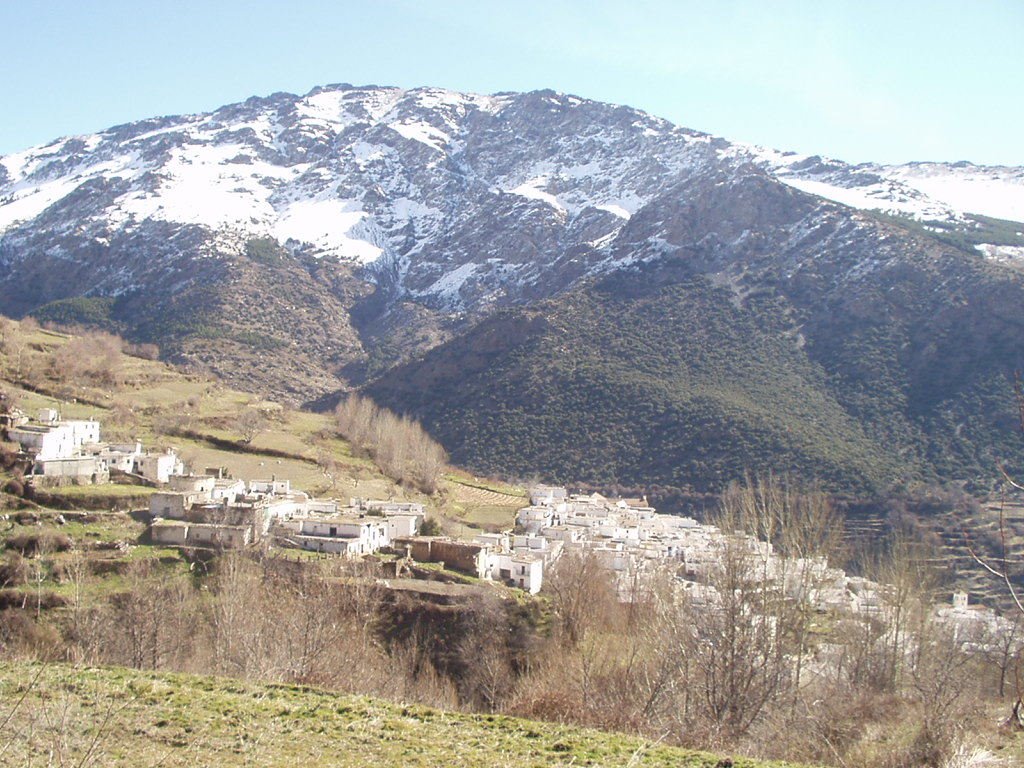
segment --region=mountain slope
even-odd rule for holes
[[[1009,377],[1024,361],[1020,270],[1024,225],[1003,219],[1021,214],[1022,170],[953,164],[860,165],[764,150],[685,129],[633,109],[546,91],[492,96],[342,85],[248,100],[207,114],[151,119],[0,158],[0,304],[6,312],[110,326],[138,341],[157,340],[170,358],[206,366],[234,383],[290,400],[327,402],[336,391],[364,385],[393,407],[426,417],[461,460],[482,468],[555,473],[567,479],[711,485],[766,460],[852,488],[880,487],[897,479],[943,475],[967,480],[990,472],[995,459],[1017,457]],[[489,350],[489,368],[458,374],[482,345]],[[604,427],[606,447],[574,458]],[[524,322],[530,343],[516,346]],[[531,386],[547,396],[530,401]],[[417,390],[428,379],[436,392]]]
[[[756,247],[733,263],[722,257],[709,232],[698,239],[711,244],[645,266],[642,270],[609,275],[528,310],[504,312],[373,383],[368,391],[383,404],[412,411],[448,446],[456,460],[489,472],[548,473],[560,480],[604,484],[690,486],[712,490],[749,469],[771,469],[820,478],[835,490],[878,492],[896,483],[940,476],[982,480],[1000,459],[1019,466],[1023,457],[1012,400],[1012,361],[1023,360],[1019,279],[932,241],[902,234],[899,252],[884,258],[886,240],[895,237],[890,224],[866,223],[878,240],[874,269],[844,271],[845,253],[839,242],[790,273],[793,252],[761,252]],[[842,221],[826,215],[806,237],[818,247]],[[712,226],[713,203],[693,216]]]
[[[495,315],[467,334],[372,384],[369,391],[380,402],[410,409],[452,450],[454,459],[490,473],[545,474],[561,482],[715,488],[749,469],[772,468],[822,476],[834,486],[870,490],[884,486],[902,469],[895,457],[873,447],[862,427],[844,411],[825,385],[824,372],[802,355],[790,330],[784,304],[770,294],[751,297],[737,307],[728,288],[717,288],[705,278],[680,276],[671,283],[659,284],[664,275],[643,274],[608,277],[553,304]]]

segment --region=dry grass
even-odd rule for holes
[[[7,765],[60,764],[83,766],[338,766],[465,766],[526,768],[532,766],[658,766],[678,768],[713,768],[722,764],[742,768],[782,768],[784,764],[735,759],[727,763],[717,756],[667,747],[626,736],[498,716],[474,716],[335,694],[299,686],[257,684],[225,679],[111,669],[0,663],[0,761]]]

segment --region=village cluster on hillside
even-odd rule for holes
[[[181,547],[243,548],[251,546],[296,548],[324,554],[355,557],[385,552],[420,563],[443,563],[445,568],[537,593],[542,587],[545,571],[567,552],[589,553],[612,575],[621,601],[641,601],[656,575],[670,573],[675,584],[697,603],[713,608],[721,599],[710,578],[728,557],[741,557],[750,576],[774,584],[787,598],[804,602],[817,611],[833,611],[870,616],[889,610],[885,586],[830,566],[824,558],[781,557],[770,543],[740,532],[726,532],[688,517],[658,513],[644,498],[611,500],[599,494],[570,494],[564,487],[540,486],[530,489],[530,504],[517,511],[514,529],[497,533],[477,532],[465,539],[420,535],[426,512],[422,504],[389,500],[315,499],[278,479],[243,481],[215,468],[199,473],[188,472],[174,450],[146,451],[140,443],[122,445],[102,443],[98,420],[62,420],[56,411],[44,408],[32,422],[20,414],[8,415],[8,436],[20,444],[30,480],[44,485],[109,482],[113,476],[159,488],[150,497],[150,536],[153,543]],[[968,605],[967,595],[958,591],[951,604],[937,608],[936,618],[952,625],[965,639],[1011,633],[1011,623],[985,607]]]
[[[891,610],[890,587],[830,566],[825,558],[782,557],[770,543],[741,532],[726,532],[688,517],[658,513],[643,499],[610,500],[598,494],[571,495],[562,487],[542,486],[530,490],[531,505],[518,511],[515,534],[481,535],[476,539],[500,542],[511,540],[514,549],[538,554],[549,564],[567,550],[589,551],[614,577],[621,601],[642,600],[654,576],[665,571],[665,564],[691,600],[712,608],[722,599],[712,584],[715,569],[720,569],[727,558],[739,558],[741,567],[750,578],[773,583],[786,598],[808,604],[813,610],[879,617]],[[958,590],[949,604],[936,607],[935,619],[951,626],[964,644],[1015,634],[1013,623],[985,606],[968,605],[968,594]]]
[[[48,408],[39,410],[35,421],[18,411],[4,415],[9,438],[20,445],[28,464],[27,476],[36,484],[41,486],[71,483],[107,484],[114,477],[151,484],[165,484],[172,475],[184,472],[184,465],[174,450],[148,451],[138,442],[123,444],[104,443],[100,439],[100,422],[94,419],[63,420],[57,410]]]

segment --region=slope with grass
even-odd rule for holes
[[[526,503],[522,490],[499,486],[493,496],[471,489],[481,482],[453,468],[436,495],[429,497],[388,477],[368,458],[353,451],[349,443],[339,437],[332,415],[297,410],[227,387],[212,374],[180,370],[172,365],[120,352],[110,358],[110,374],[99,381],[87,375],[70,376],[58,369],[62,354],[88,337],[58,332],[0,317],[0,390],[22,411],[32,415],[42,408],[57,408],[65,418],[98,418],[102,423],[102,439],[113,441],[141,440],[147,447],[174,447],[195,472],[218,467],[243,480],[274,477],[291,481],[292,487],[315,495],[339,498],[387,498],[425,503],[433,513],[477,528],[498,522],[510,527],[516,509]],[[138,485],[63,486],[38,493],[42,505],[64,509],[137,509],[146,507],[151,489]],[[0,489],[10,478],[0,468]],[[245,430],[254,417],[255,429]]]
[[[111,669],[0,663],[0,756],[8,764],[26,765],[49,759],[80,766],[244,766],[438,766],[609,766],[660,766],[676,768],[783,768],[785,764],[716,756],[664,746],[627,736],[498,716],[468,715],[330,693],[300,686],[249,683],[227,679]]]

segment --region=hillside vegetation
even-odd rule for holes
[[[343,696],[301,686],[256,684],[220,678],[138,672],[133,670],[1,663],[0,672],[0,754],[7,765],[27,765],[53,758],[63,765],[92,766],[296,766],[478,766],[482,768],[544,766],[659,766],[677,768],[714,768],[725,765],[737,768],[783,768],[788,764],[735,758],[727,761],[718,756],[670,747],[636,738],[571,727],[498,716],[465,715],[418,706],[404,706],[363,697]]]
[[[824,478],[834,486],[867,490],[883,488],[911,468],[911,464],[870,439],[858,423],[847,415],[827,387],[824,372],[808,361],[794,341],[777,333],[786,321],[781,305],[769,296],[751,297],[758,311],[733,306],[727,292],[697,280],[624,296],[619,291],[640,280],[619,279],[549,307],[545,313],[508,312],[480,326],[470,337],[432,352],[422,362],[374,384],[368,392],[391,408],[409,407],[450,448],[455,460],[492,473],[528,474],[543,467],[554,480],[612,485],[719,487],[749,469],[771,468]],[[772,317],[775,327],[764,327],[763,318]]]
[[[646,488],[691,488],[714,491],[749,469],[770,469],[824,482],[830,489],[868,497],[921,481],[956,479],[986,490],[999,460],[1021,467],[1024,447],[1016,426],[1012,370],[1021,353],[1004,275],[982,283],[990,297],[952,306],[895,282],[899,298],[879,284],[856,300],[836,294],[825,304],[807,305],[798,288],[754,287],[701,273],[692,264],[677,264],[609,276],[554,301],[497,314],[470,331],[376,381],[365,390],[384,406],[415,415],[447,447],[456,462],[486,472],[525,476],[539,471],[560,482]],[[958,255],[922,253],[922,269],[955,269]],[[1007,308],[981,318],[982,305]]]

